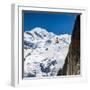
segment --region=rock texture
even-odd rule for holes
[[[60,69],[57,75],[76,75],[80,74],[80,16],[79,14],[76,18],[74,29],[72,33],[71,44],[70,43],[69,51],[66,58],[65,63],[63,67],[63,69]]]

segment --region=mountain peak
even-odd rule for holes
[[[36,27],[32,29],[24,32],[27,32],[25,33],[30,32],[28,33],[35,32],[49,32],[45,29],[40,27]]]
[[[64,64],[66,56],[68,52],[69,46],[71,39],[71,35],[67,34],[65,34],[57,35],[52,32],[49,32],[45,29],[38,27],[35,28],[29,31],[24,32],[24,60],[25,58],[24,65],[24,76],[28,77],[32,76],[36,77],[34,76],[55,76],[60,68],[62,68]]]

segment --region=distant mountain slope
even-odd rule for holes
[[[69,47],[71,40],[71,35],[65,34],[57,35],[53,34],[55,33],[49,32],[47,30],[37,27],[32,30],[24,32],[24,77],[35,77],[52,76],[56,76],[58,71],[59,71],[60,68],[63,68],[64,62],[65,64],[65,59],[67,55]]]

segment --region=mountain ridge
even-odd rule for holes
[[[63,67],[63,66],[65,62],[66,61],[64,61],[68,52],[69,45],[71,41],[71,35],[68,34],[56,35],[52,32],[49,32],[45,29],[39,28],[37,27],[32,30],[24,32],[24,61],[25,59],[24,64],[24,76],[27,77],[36,77],[40,76],[38,77],[47,76],[53,76],[57,75],[58,70]]]

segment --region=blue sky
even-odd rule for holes
[[[45,29],[50,32],[52,32],[56,34],[63,34],[67,33],[68,34],[72,34],[72,31],[75,23],[76,15],[78,14],[74,14],[60,13],[55,13],[41,12],[36,12],[28,11],[24,11],[24,31],[28,31],[36,27],[40,27]]]

